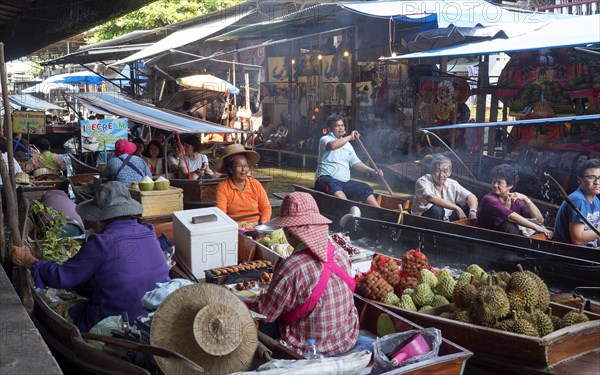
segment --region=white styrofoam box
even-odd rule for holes
[[[216,207],[198,209],[178,211],[173,213],[173,233],[176,246],[176,253],[198,279],[205,279],[204,271],[213,268],[238,264],[238,251],[237,246],[238,224]],[[211,214],[217,217],[216,221],[197,223],[192,223],[192,218]]]

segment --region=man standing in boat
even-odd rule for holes
[[[356,130],[347,135],[343,119],[340,115],[335,114],[327,117],[327,125],[330,132],[319,140],[319,150],[316,175],[315,189],[335,196],[339,198],[360,201],[374,206],[379,207],[371,187],[365,183],[351,180],[350,167],[365,173],[383,176],[383,170],[370,168],[358,158],[350,142],[359,139],[360,135]]]
[[[452,163],[450,159],[441,154],[437,154],[432,157],[430,167],[430,173],[426,174],[418,179],[415,186],[415,194],[412,209],[413,214],[440,220],[451,221],[466,219],[465,208],[468,203],[468,217],[473,219],[477,217],[478,200],[476,196],[460,185],[457,181],[450,178],[452,171]]]
[[[600,159],[590,159],[581,163],[577,169],[577,179],[580,187],[567,197],[580,212],[596,229],[600,231],[600,201],[598,197],[600,193]],[[554,230],[554,240],[567,243],[572,243],[576,245],[584,245],[597,248],[600,247],[600,243],[598,234],[591,230],[578,213],[565,201],[561,205],[557,214]]]

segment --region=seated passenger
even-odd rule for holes
[[[584,217],[600,232],[600,201],[598,197],[600,193],[600,159],[590,159],[581,163],[577,168],[577,179],[580,187],[568,196],[568,197]],[[590,246],[596,248],[600,248],[600,238],[584,221],[575,210],[568,205],[566,201],[561,204],[557,215],[554,230],[554,240],[567,243]]]
[[[275,269],[272,281],[266,293],[261,296],[249,307],[266,316],[265,323],[277,322],[281,338],[295,348],[304,350],[307,344],[307,339],[311,338],[315,340],[318,351],[329,357],[353,349],[359,335],[359,320],[358,313],[353,301],[354,281],[351,275],[351,264],[347,253],[332,245],[328,240],[328,225],[332,222],[320,214],[314,198],[306,193],[294,192],[284,198],[281,207],[281,215],[266,224],[282,227],[289,242],[296,250]],[[322,272],[326,266],[332,273]],[[320,284],[323,277],[326,281]]]
[[[518,173],[513,167],[507,164],[503,164],[493,167],[490,173],[492,181],[491,188],[493,193],[488,193],[483,197],[478,210],[478,216],[475,225],[480,227],[515,234],[523,234],[519,226],[526,227],[545,234],[548,238],[552,238],[552,232],[543,226],[544,219],[540,211],[534,203],[526,196],[520,193],[510,191],[518,182]],[[536,224],[527,218],[534,218],[537,222]]]
[[[160,175],[164,173],[164,154],[162,146],[158,141],[154,140],[149,142],[142,154],[144,160],[148,166],[153,176],[154,175]]]
[[[127,312],[130,324],[134,324],[136,317],[148,315],[141,303],[144,293],[154,289],[157,283],[169,281],[169,270],[152,225],[140,223],[133,217],[142,213],[142,205],[130,197],[129,191],[121,183],[111,181],[94,186],[95,193],[93,199],[80,203],[76,208],[78,214],[85,220],[97,223],[98,234],[89,236],[87,241],[76,255],[61,265],[37,259],[33,256],[27,246],[19,247],[13,246],[12,257],[14,264],[30,269],[38,288],[50,287],[61,289],[72,288],[85,283],[91,285],[92,290],[91,295],[85,303],[76,304],[68,309],[68,317],[83,331],[87,331],[104,318]]]
[[[451,221],[467,219],[464,210],[468,203],[469,218],[476,218],[477,214],[478,201],[475,195],[463,187],[456,181],[449,178],[452,172],[452,164],[450,159],[441,154],[437,154],[432,157],[430,164],[430,173],[423,175],[416,181],[415,188],[415,194],[412,207],[412,213],[416,215],[442,220]]]
[[[239,227],[251,228],[259,224],[270,220],[272,211],[266,192],[260,182],[250,176],[252,167],[257,163],[260,157],[258,152],[247,150],[241,144],[233,144],[225,147],[223,157],[217,161],[217,171],[228,175],[227,179],[219,183],[217,187],[215,205],[238,223]]]
[[[52,172],[55,174],[62,174],[66,175],[67,166],[64,160],[60,155],[52,153],[50,150],[51,146],[50,142],[46,138],[42,138],[37,141],[37,148],[39,149],[40,153],[30,158],[23,168],[26,173],[31,173],[39,169],[46,168],[48,172]]]
[[[151,177],[151,172],[144,160],[137,156],[133,155],[136,151],[136,145],[125,139],[119,139],[115,144],[114,157],[109,160],[102,174],[107,179],[121,182],[126,186],[128,186],[135,182],[139,182],[146,176]]]
[[[199,138],[195,135],[189,135],[183,139],[183,145],[185,154],[181,159],[179,163],[179,179],[190,179],[194,180],[203,179],[210,179],[215,178],[215,174],[210,168],[208,158],[206,155],[199,153],[201,145]]]

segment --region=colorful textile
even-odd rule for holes
[[[151,173],[149,168],[142,158],[134,155],[129,159],[129,163],[137,168],[137,171],[129,165],[122,166],[125,161],[130,155],[128,154],[123,154],[109,160],[103,173],[106,178],[120,182],[127,186],[131,185],[132,183],[141,181],[146,176],[151,177]]]
[[[508,221],[508,216],[513,213],[516,213],[525,218],[530,218],[531,214],[526,202],[520,199],[515,200],[508,209],[502,202],[499,197],[492,193],[488,193],[483,197],[481,202],[479,205],[477,218],[475,226],[494,230],[503,223]]]
[[[251,177],[246,177],[246,183],[242,192],[235,185],[230,178],[223,181],[217,186],[215,205],[229,216],[234,218],[253,213],[259,212],[260,216],[252,216],[243,218],[243,220],[248,222],[255,221],[265,222],[270,220],[272,211],[266,192],[259,181]]]
[[[38,169],[43,168],[47,168],[57,173],[57,174],[67,169],[66,164],[64,160],[60,155],[48,152],[41,152],[43,153],[31,157],[25,165],[23,169],[26,173],[30,173]]]
[[[553,238],[553,240],[566,243],[572,243],[569,227],[569,222],[578,222],[583,223],[586,231],[591,229],[585,224],[583,220],[565,201],[561,205],[556,217]],[[597,228],[600,221],[600,201],[598,197],[594,197],[592,204],[587,200],[580,187],[579,188],[569,195],[569,198],[579,210],[588,220],[591,224]],[[586,244],[587,246],[596,247],[600,246],[598,239],[596,239]]]
[[[433,205],[427,200],[428,196],[434,195],[439,197],[450,203],[460,206],[467,204],[467,197],[472,193],[463,187],[455,180],[448,178],[445,183],[441,193],[436,189],[435,184],[430,174],[426,174],[417,180],[415,186],[415,193],[412,208],[412,213],[416,215],[421,215]],[[449,220],[449,219],[453,212],[453,210],[443,208],[445,211],[445,220]]]
[[[141,301],[145,292],[154,289],[156,283],[169,281],[169,271],[152,225],[139,223],[135,220],[120,220],[109,223],[101,234],[90,236],[80,252],[62,265],[40,260],[34,263],[31,271],[38,288],[50,287],[64,289],[70,288],[86,283],[91,286],[92,294],[87,303],[72,307],[69,311],[74,323],[83,331],[87,331],[97,323],[108,316],[119,315],[126,310],[132,325],[138,316],[146,316],[147,312],[143,307]]]
[[[319,144],[318,162],[315,179],[321,176],[330,176],[341,182],[346,182],[351,179],[350,167],[360,162],[352,146],[349,142],[343,146],[334,150],[327,150],[327,144],[337,139],[332,132],[320,138]]]
[[[288,325],[280,323],[281,338],[296,348],[305,349],[309,338],[315,339],[317,350],[327,356],[343,353],[351,349],[357,340],[359,331],[359,324],[358,313],[353,301],[353,294],[344,281],[336,275],[332,275],[329,280],[325,291],[317,304],[309,314]],[[313,256],[302,252],[294,253],[283,261],[266,294],[260,296],[253,307],[260,313],[267,316],[266,322],[273,322],[281,316],[308,300],[318,282],[323,269],[322,263]],[[350,274],[351,266],[347,253],[336,248],[334,261]],[[322,254],[327,249],[321,249]]]

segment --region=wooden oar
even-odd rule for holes
[[[361,147],[363,151],[366,155],[369,161],[376,170],[378,170],[379,169],[372,158],[362,142],[358,137],[356,140]],[[395,195],[387,182],[383,176],[380,176],[382,180],[384,185],[388,191],[391,196]]]

